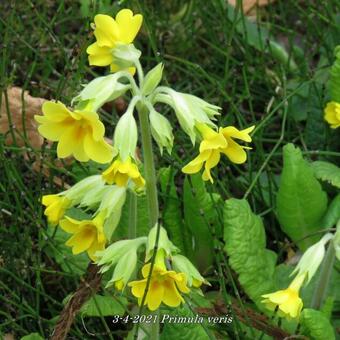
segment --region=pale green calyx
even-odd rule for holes
[[[101,266],[100,272],[103,273],[110,269],[111,267],[116,265],[121,258],[127,253],[133,250],[133,251],[137,252],[139,247],[146,243],[148,237],[139,237],[139,238],[128,240],[122,240],[115,242],[105,249],[106,250],[96,252],[96,257],[97,259],[96,264]]]
[[[153,138],[156,142],[160,149],[160,153],[163,154],[163,148],[167,148],[166,149],[170,155],[172,150],[174,137],[172,132],[172,128],[170,123],[167,118],[166,118],[152,108],[151,109],[149,114],[149,118],[151,127],[151,133]]]
[[[105,219],[104,228],[104,233],[107,239],[110,240],[119,222],[121,215],[122,208],[125,202],[126,198],[126,188],[114,185],[111,185],[106,189],[99,207],[96,212],[95,215],[102,213]]]
[[[119,82],[119,79],[124,76],[127,72],[117,72],[117,73],[106,76],[96,78],[86,85],[80,93],[74,98],[73,98],[72,102],[78,102],[77,107],[80,108],[85,107],[92,111],[96,111],[105,103],[113,100],[124,94],[127,90],[131,88],[131,83],[123,84]]]
[[[336,231],[334,237],[333,241],[333,245],[335,249],[336,258],[340,261],[340,219],[337,223]]]
[[[178,254],[177,254],[171,257],[173,269],[177,272],[181,272],[185,273],[188,281],[188,285],[190,286],[199,287],[202,283],[209,284],[204,278],[190,261],[185,256]]]
[[[136,96],[131,101],[127,110],[119,120],[115,129],[114,138],[114,146],[119,152],[120,157],[123,163],[129,156],[135,158],[135,151],[137,146],[138,134],[137,126],[136,121],[133,115],[134,106],[138,102],[140,98]]]
[[[82,203],[81,202],[86,194],[96,188],[103,188],[105,184],[104,180],[103,180],[101,175],[94,175],[86,178],[80,181],[74,185],[69,189],[59,194],[64,196],[71,201],[72,201],[73,205],[78,205],[76,204]]]
[[[168,87],[163,87],[163,86],[156,89],[156,94],[153,99],[153,102],[161,102],[171,106],[174,110],[177,118],[181,127],[189,136],[193,144],[195,143],[197,131],[195,131],[195,125],[198,123],[202,123],[212,127],[216,127],[214,123],[210,120],[216,115],[219,115],[219,107],[208,103],[197,97],[189,94],[178,92]]]
[[[291,274],[292,275],[296,273],[299,275],[307,273],[307,282],[311,282],[310,281],[316,272],[320,265],[324,257],[325,253],[325,246],[334,236],[334,234],[328,233],[322,237],[320,241],[309,247],[302,256],[299,262],[294,270]]]
[[[130,279],[136,268],[137,262],[137,248],[132,248],[120,257],[116,266],[113,273],[111,280],[107,283],[106,288],[114,284],[115,284],[117,289],[123,290]]]
[[[171,256],[171,254],[176,253],[179,251],[177,247],[173,245],[173,244],[169,239],[166,230],[161,226],[159,230],[158,247],[158,251],[162,249],[163,249],[166,255],[167,256]],[[146,256],[145,261],[148,261],[152,256],[154,248],[156,243],[157,233],[157,223],[150,231],[148,236],[147,243],[146,252]]]
[[[115,64],[121,68],[127,68],[132,66],[136,64],[141,55],[141,51],[137,49],[136,48],[133,44],[117,44],[112,51],[112,53],[114,60],[114,64]]]
[[[154,90],[159,84],[162,78],[164,66],[161,62],[159,64],[149,71],[145,77],[142,89],[142,94],[146,96],[152,93]]]

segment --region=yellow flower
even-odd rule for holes
[[[120,70],[119,66],[114,63],[113,50],[117,44],[128,44],[132,43],[141,27],[143,18],[141,14],[133,15],[132,11],[128,9],[123,9],[118,12],[115,19],[107,15],[99,14],[94,17],[95,27],[94,34],[97,41],[89,46],[86,51],[89,55],[89,64],[97,66],[110,66],[111,71],[115,72]],[[135,73],[135,67],[129,67],[128,71],[133,74]]]
[[[247,142],[251,141],[249,134],[254,128],[254,126],[248,128],[240,131],[233,126],[222,128],[217,132],[204,124],[197,124],[196,126],[203,138],[203,140],[200,144],[199,155],[182,169],[183,173],[191,174],[199,172],[204,164],[204,171],[202,177],[204,181],[210,180],[213,184],[213,179],[211,175],[210,170],[217,165],[220,159],[220,154],[223,153],[234,163],[240,164],[245,162],[247,156],[245,151],[243,150],[248,148],[237,144],[232,138],[240,139]]]
[[[266,306],[267,308],[274,311],[278,305],[278,315],[282,317],[291,318],[299,318],[303,306],[303,302],[299,295],[299,291],[306,278],[306,273],[303,273],[295,278],[287,289],[278,291],[273,293],[262,295],[263,298],[266,298],[262,301]]]
[[[165,265],[160,265],[155,263],[151,276],[151,279],[148,291],[146,296],[145,303],[151,311],[157,310],[162,302],[168,306],[173,307],[178,307],[184,300],[180,293],[187,293],[190,291],[187,285],[186,277],[184,273],[177,273],[174,271],[170,271],[166,270]],[[143,266],[142,273],[144,279],[137,281],[133,281],[128,284],[128,286],[132,287],[132,294],[138,298],[138,303],[141,304],[144,294],[151,265],[150,263]]]
[[[47,207],[46,208],[44,212],[44,215],[48,217],[47,218],[49,223],[54,226],[58,224],[60,220],[64,215],[66,209],[70,207],[71,203],[71,201],[66,198],[67,197],[56,195],[44,195],[42,198],[42,204]]]
[[[40,125],[38,129],[40,134],[49,140],[58,142],[57,153],[59,158],[64,158],[73,155],[78,160],[84,162],[91,159],[99,163],[106,163],[110,162],[113,156],[112,148],[104,139],[105,128],[99,119],[97,113],[88,111],[79,111],[77,110],[73,112],[66,108],[66,106],[60,102],[54,102],[50,101],[44,103],[42,109],[44,116],[35,115],[35,119]]]
[[[340,103],[338,103],[333,101],[328,103],[327,102],[326,108],[325,106],[324,113],[325,113],[324,118],[330,125],[330,127],[334,129],[340,127]]]
[[[94,254],[98,251],[105,249],[106,239],[103,228],[104,220],[103,216],[99,214],[92,220],[81,220],[81,221],[71,218],[67,216],[60,222],[60,227],[65,231],[73,235],[65,244],[68,246],[72,247],[72,251],[75,255],[80,253],[86,251],[91,259],[95,260],[96,258]]]
[[[116,159],[102,174],[102,176],[106,182],[110,185],[114,183],[119,186],[126,186],[129,179],[133,180],[137,188],[142,188],[145,184],[145,180],[141,175],[136,164],[132,162],[129,156],[123,163],[120,159]]]
[[[240,164],[244,163],[247,159],[247,155],[244,149],[252,149],[249,147],[242,146],[235,142],[234,139],[239,139],[245,142],[251,142],[252,140],[249,134],[251,132],[254,130],[255,126],[252,126],[243,130],[239,130],[233,126],[229,126],[221,129],[220,130],[227,142],[227,147],[222,150],[222,151],[233,163]]]

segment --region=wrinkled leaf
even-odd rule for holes
[[[88,316],[94,317],[107,316],[120,315],[124,315],[126,309],[127,301],[125,298],[106,295],[107,296],[96,294],[82,306],[81,311],[83,315]]]
[[[277,197],[277,214],[282,230],[303,250],[317,241],[320,236],[308,237],[307,236],[321,229],[320,221],[326,210],[327,206],[327,195],[322,189],[320,184],[314,176],[313,171],[308,163],[303,158],[300,149],[295,148],[293,144],[288,144],[283,149],[283,155],[284,161],[279,190]],[[304,236],[306,238],[300,241]]]
[[[266,248],[266,240],[264,227],[261,218],[253,213],[247,201],[232,198],[225,202],[224,211],[224,231],[225,249],[229,257],[229,262],[231,266],[239,275],[239,281],[249,297],[262,309],[264,307],[260,303],[262,294],[271,292],[275,290],[274,274],[277,255]]]
[[[311,163],[314,173],[315,177],[321,180],[329,182],[329,183],[338,188],[340,188],[340,168],[333,164],[325,161],[316,161],[312,163]]]
[[[308,336],[312,340],[335,340],[335,336],[333,328],[331,324],[325,315],[320,311],[315,310],[311,309],[304,309],[301,314],[301,320],[300,318],[301,326],[301,334]]]

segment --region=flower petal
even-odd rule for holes
[[[112,48],[118,40],[119,36],[119,28],[117,23],[111,16],[100,14],[99,14],[94,17],[95,27],[94,34],[97,40],[98,46],[101,46],[100,47],[104,46]]]
[[[142,298],[143,297],[146,286],[147,279],[146,281],[146,279],[142,279],[144,280],[134,281],[131,282],[127,285],[130,286],[132,290],[132,294],[136,297],[138,298]]]
[[[80,221],[78,221],[68,217],[69,216],[65,216],[65,217],[59,224],[62,229],[68,233],[73,234],[79,231],[79,227]]]
[[[86,51],[89,55],[88,57],[90,66],[91,65],[100,66],[106,66],[110,65],[113,61],[113,57],[111,51],[111,49],[107,47],[101,47],[96,43],[94,43],[89,46],[88,47]]]
[[[71,246],[72,248],[72,253],[76,255],[88,249],[92,244],[94,240],[95,236],[95,231],[85,227],[86,228],[82,228],[82,230],[73,235],[66,243],[67,246]]]
[[[249,134],[255,127],[256,126],[252,126],[241,131],[236,128],[232,126],[229,126],[222,129],[221,130],[223,134],[226,138],[230,137],[232,138],[236,138],[242,140],[246,142],[251,142],[252,140]]]
[[[241,164],[245,162],[247,158],[247,155],[243,148],[238,144],[229,138],[228,141],[228,147],[222,150],[222,151],[232,162],[237,164]]]
[[[101,141],[95,141],[91,135],[90,134],[86,134],[84,140],[84,147],[85,151],[89,158],[97,162],[102,164],[107,163],[111,161],[113,157],[113,150],[112,146],[111,146],[102,139]]]
[[[171,307],[178,307],[183,300],[182,296],[179,293],[177,289],[173,280],[166,280],[164,283],[164,293],[163,300],[164,304],[165,304]]]
[[[196,173],[200,171],[202,167],[204,162],[210,157],[211,151],[209,150],[207,150],[201,153],[194,159],[185,166],[182,168],[182,172],[189,174],[191,174]]]
[[[147,294],[146,303],[148,304],[148,308],[152,311],[156,310],[160,305],[163,299],[164,295],[164,285],[155,280],[151,280],[151,282],[148,293]]]
[[[121,9],[116,16],[116,21],[119,27],[119,38],[121,42],[127,43],[131,43],[134,39],[139,31],[142,24],[143,18],[140,14],[135,15],[134,16],[132,11],[128,9]]]

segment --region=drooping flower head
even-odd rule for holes
[[[128,157],[123,163],[119,158],[114,161],[102,174],[103,179],[109,184],[115,184],[119,186],[127,186],[129,179],[131,179],[135,184],[137,188],[141,188],[145,186],[145,181],[143,177],[142,177],[136,164],[132,162],[131,157]]]
[[[336,101],[332,101],[328,103],[327,104],[324,110],[325,116],[324,114],[324,119],[329,123],[331,128],[334,129],[340,127],[340,103],[334,102]]]
[[[43,215],[47,216],[48,221],[52,226],[56,226],[64,215],[66,210],[70,207],[71,203],[71,201],[65,197],[58,195],[53,194],[49,195],[44,195],[42,198],[42,204],[47,207],[46,208]]]
[[[115,63],[114,50],[119,45],[127,45],[132,43],[141,27],[143,18],[141,14],[133,15],[132,11],[128,9],[123,9],[118,12],[115,19],[107,15],[99,14],[95,16],[94,21],[95,26],[94,33],[96,38],[96,42],[92,44],[87,48],[87,52],[89,55],[89,64],[97,66],[110,66],[111,71],[114,72],[121,70],[120,66]],[[128,71],[134,75],[135,67],[129,67]]]
[[[239,145],[234,139],[239,139],[247,142],[251,142],[251,138],[249,134],[254,128],[253,126],[243,130],[239,130],[232,126],[220,128],[218,132],[215,131],[211,128],[204,124],[196,124],[196,127],[200,132],[203,139],[200,144],[199,155],[182,169],[183,173],[192,174],[199,172],[204,164],[204,171],[202,177],[204,181],[210,180],[213,183],[213,179],[211,175],[210,170],[217,165],[220,160],[220,154],[222,153],[226,155],[233,163],[240,164],[244,163],[246,161],[247,155],[244,149],[250,148],[248,147]]]
[[[73,155],[79,161],[85,162],[90,159],[100,163],[106,163],[110,162],[113,156],[112,147],[104,140],[105,128],[99,118],[97,113],[88,111],[70,110],[62,103],[49,101],[44,103],[42,107],[43,116],[35,115],[35,119],[40,125],[38,130],[41,135],[50,140],[58,142],[57,151],[58,158],[64,158]]]
[[[94,260],[96,259],[95,255],[96,251],[103,250],[107,241],[105,236],[103,227],[104,221],[103,215],[99,214],[92,220],[77,220],[67,216],[62,220],[60,222],[60,227],[65,231],[73,235],[66,243],[66,245],[72,247],[72,253],[75,255],[86,251],[91,259]]]
[[[153,311],[159,308],[162,303],[170,307],[178,307],[184,300],[180,293],[189,293],[190,291],[187,285],[187,279],[185,273],[178,273],[172,270],[167,270],[164,260],[164,251],[160,249],[157,253],[154,265],[152,269],[151,278],[144,304],[148,306],[149,310]],[[142,270],[143,280],[133,281],[128,284],[131,288],[133,295],[138,298],[139,306],[142,302],[143,296],[144,296],[151,267],[151,263],[148,263],[143,266]]]
[[[261,296],[265,299],[261,302],[264,303],[268,309],[274,311],[278,306],[278,315],[281,317],[285,317],[291,319],[299,318],[301,311],[303,307],[303,301],[299,296],[299,292],[301,287],[305,280],[307,274],[305,273],[300,275],[296,276],[287,289],[278,291],[273,293],[263,295]]]

